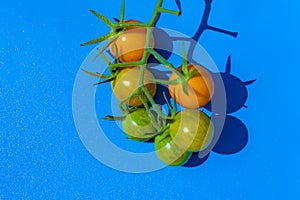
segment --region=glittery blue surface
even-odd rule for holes
[[[256,82],[248,86],[247,108],[243,108],[232,114],[247,126],[249,139],[247,145],[240,152],[230,155],[225,155],[212,152],[206,162],[196,167],[168,167],[154,172],[142,174],[130,174],[111,169],[100,162],[89,153],[81,141],[74,123],[72,111],[72,95],[74,80],[83,61],[94,46],[80,47],[81,43],[110,31],[102,22],[89,13],[89,9],[93,9],[111,18],[118,16],[122,1],[83,1],[75,0],[29,1],[12,0],[1,2],[0,11],[0,199],[194,199],[298,199],[300,194],[300,162],[298,152],[300,135],[297,127],[299,108],[298,86],[300,41],[298,1],[287,2],[255,1],[213,1],[209,23],[230,30],[240,32],[237,38],[210,31],[206,31],[199,41],[209,53],[221,71],[225,71],[225,66],[228,55],[232,54],[232,73],[244,81],[257,78]],[[182,5],[182,16],[178,18],[164,13],[157,25],[176,30],[191,36],[196,32],[204,7],[204,0],[183,0]],[[125,17],[146,21],[151,17],[156,1],[147,1],[127,0]],[[111,92],[109,86],[103,86],[102,90],[97,91],[97,97],[102,92]],[[165,6],[176,9],[174,1],[166,1]],[[142,145],[127,141],[131,151],[135,144],[137,149]],[[103,123],[104,128],[114,131],[110,123]],[[101,113],[101,106],[97,104],[97,109]]]

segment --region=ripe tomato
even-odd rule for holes
[[[177,166],[185,164],[186,162],[189,158],[191,154],[178,146],[173,142],[171,137],[169,136],[165,138],[161,139],[162,134],[161,136],[156,136],[155,139],[155,148],[158,158],[166,164],[173,166]]]
[[[141,108],[140,108],[136,110],[127,115],[125,119],[122,122],[123,130],[130,140],[131,139],[139,141],[145,141],[153,137],[156,132],[156,130],[153,125],[154,122],[152,120],[145,109]]]
[[[188,80],[187,88],[188,90],[188,95],[184,93],[183,89],[181,84],[171,84],[168,86],[171,97],[174,98],[174,92],[175,92],[177,103],[181,105],[186,108],[196,109],[205,106],[210,100],[213,94],[214,90],[214,83],[212,78],[210,74],[207,70],[202,67],[189,64],[188,67],[188,71],[191,72],[195,69],[197,69],[199,73],[197,73]],[[169,80],[173,80],[179,77],[173,72],[170,77]],[[182,67],[179,67],[178,70],[182,71]]]
[[[125,62],[136,62],[141,60],[143,56],[145,49],[146,42],[147,28],[143,27],[134,26],[130,26],[126,28],[125,32],[120,35],[115,41],[110,44],[110,49],[111,53],[115,56],[116,52],[116,46],[117,48],[120,61]],[[128,20],[123,22],[130,24],[136,23],[135,24],[141,23],[141,22],[134,20]],[[150,41],[150,47],[153,48],[154,46],[154,38],[153,35]]]
[[[189,151],[193,152],[202,150],[208,146],[212,140],[213,136],[213,125],[209,117],[203,112],[198,110],[192,109],[186,109],[188,110],[183,110],[177,113],[173,121],[170,125],[170,135],[174,142],[180,147]]]
[[[135,66],[137,67],[126,68],[122,69],[116,77],[111,83],[112,89],[115,96],[121,101],[127,98],[137,91],[139,87],[140,71],[140,67]],[[144,81],[143,83],[146,88],[149,92],[152,97],[153,97],[156,91],[156,84],[151,79],[155,78],[154,77],[150,71],[146,69],[145,68],[144,75]],[[134,96],[128,100],[127,104],[131,106],[136,106],[143,105],[143,103],[140,98],[139,96]],[[144,95],[146,101],[149,102],[148,98]]]

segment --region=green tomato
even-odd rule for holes
[[[214,134],[214,130],[213,125],[210,119],[204,112],[198,110],[188,109],[187,110],[183,110],[176,114],[175,118],[170,125],[170,133],[171,137],[178,146],[189,151],[193,152],[200,151],[206,148],[211,142]]]
[[[152,123],[154,123],[146,110],[142,108],[138,108],[138,109],[132,112],[126,116],[122,123],[123,129],[128,138],[133,140],[140,141],[144,141],[148,140],[153,137],[156,133],[156,130]]]
[[[163,134],[159,136],[156,136],[155,139],[155,147],[156,153],[159,159],[166,164],[173,166],[177,166],[185,164],[187,162],[191,155],[192,154],[188,152],[178,146],[173,142],[171,137],[168,135]]]

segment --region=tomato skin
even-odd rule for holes
[[[191,72],[196,68],[199,71],[195,75],[188,80],[187,88],[188,90],[188,95],[185,94],[180,83],[178,84],[171,84],[168,86],[171,97],[174,98],[174,93],[175,91],[176,99],[177,103],[186,108],[194,109],[202,107],[209,103],[213,94],[214,90],[214,83],[212,78],[210,74],[206,69],[202,67],[189,64],[188,67],[188,71]],[[173,72],[170,77],[169,80],[173,80],[177,78],[178,78],[177,74]],[[178,70],[182,72],[182,67],[179,67]]]
[[[126,29],[115,41],[110,44],[110,51],[115,57],[116,53],[116,47],[117,47],[119,58],[121,62],[136,62],[141,60],[144,54],[146,42],[147,34],[147,28],[143,27],[134,26],[130,26],[126,28]],[[130,24],[138,24],[142,22],[140,22],[136,20],[126,20],[125,23]],[[153,34],[150,41],[150,47],[153,48],[154,46],[154,39]]]
[[[173,142],[171,137],[169,136],[163,139],[159,138],[162,136],[156,136],[155,139],[155,147],[156,153],[159,159],[163,162],[168,165],[175,166],[179,166],[185,164],[190,157],[191,155],[192,154],[179,147]]]
[[[214,130],[213,125],[209,117],[203,112],[198,110],[192,109],[183,110],[176,114],[173,121],[170,125],[170,135],[174,142],[180,147],[188,151],[193,152],[200,151],[204,149],[209,145],[212,140],[214,134]]]
[[[139,86],[140,72],[141,71],[140,67],[135,66],[137,67],[130,67],[122,69],[116,77],[111,83],[111,85],[114,95],[121,101],[127,98],[138,90]],[[144,81],[143,83],[146,88],[149,92],[152,97],[155,95],[156,90],[156,86],[155,82],[150,79],[154,79],[153,75],[149,70],[145,69],[144,74]],[[143,105],[143,103],[140,98],[139,96],[132,96],[126,103],[131,106],[136,106]],[[144,95],[145,99],[147,102],[149,101],[145,94]]]
[[[123,129],[125,133],[128,137],[130,139],[138,141],[145,141],[150,139],[156,132],[156,130],[150,117],[145,109],[141,108],[140,108],[136,110],[127,115],[125,119],[122,122]]]

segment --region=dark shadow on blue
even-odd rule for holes
[[[147,143],[154,143],[155,139],[156,138],[152,138],[146,141],[143,142]]]
[[[248,130],[246,126],[242,121],[235,117],[228,115],[226,115],[224,126],[219,139],[215,146],[214,145],[213,151],[220,154],[234,154],[240,151],[247,145],[248,141]],[[218,123],[218,116],[215,116],[214,119],[213,124]]]
[[[158,84],[157,87],[156,93],[154,97],[153,97],[155,102],[158,104],[163,105],[167,102],[166,101],[164,98],[163,93],[165,93],[166,97],[166,98],[170,103],[170,100],[171,96],[170,96],[168,88],[162,85]]]
[[[198,64],[196,60],[193,59],[193,53],[195,49],[197,43],[200,39],[204,32],[204,31],[208,30],[220,33],[231,36],[236,38],[238,36],[238,32],[234,32],[223,29],[213,26],[209,25],[208,22],[212,7],[212,0],[204,0],[205,4],[205,6],[200,23],[194,35],[190,38],[173,37],[173,40],[179,40],[190,41],[191,44],[188,50],[187,55],[187,56],[189,63]],[[181,9],[181,4],[180,7]]]
[[[237,77],[233,75],[230,73],[231,69],[231,56],[229,56],[227,61],[226,68],[226,69],[224,73],[212,73],[213,80],[217,80],[217,79],[220,75],[224,83],[219,83],[215,81],[215,89],[214,94],[212,98],[213,102],[218,102],[217,99],[221,98],[217,96],[222,93],[220,90],[223,90],[223,86],[218,84],[224,84],[224,87],[226,95],[227,108],[226,113],[232,113],[237,111],[243,107],[247,107],[245,104],[247,100],[248,96],[247,85],[251,84],[256,81],[256,79],[249,81],[244,82]],[[208,103],[205,107],[207,110],[212,111],[211,104],[212,103]],[[216,110],[214,109],[215,114],[216,113],[221,113]],[[216,99],[217,100],[216,101],[213,100]]]
[[[209,154],[207,155],[203,158],[199,158],[198,154],[199,154],[198,152],[194,152],[189,159],[184,165],[181,166],[186,167],[196,167],[201,165],[208,159],[209,155]]]
[[[212,0],[204,0],[205,2],[205,8],[202,17],[202,19],[198,28],[196,32],[192,38],[196,41],[200,41],[199,40],[201,36],[205,30],[211,30],[217,32],[218,32],[229,35],[235,37],[237,37],[238,33],[237,32],[233,32],[218,28],[208,25],[208,21],[211,10],[211,8]]]
[[[156,28],[153,29],[153,35],[155,43],[154,46],[154,50],[160,54],[165,60],[168,60],[172,54],[173,48],[173,41],[172,39],[167,32],[162,29],[156,27]],[[150,55],[150,56],[148,59],[148,63],[152,64],[150,65],[156,65],[161,63],[152,55]]]

